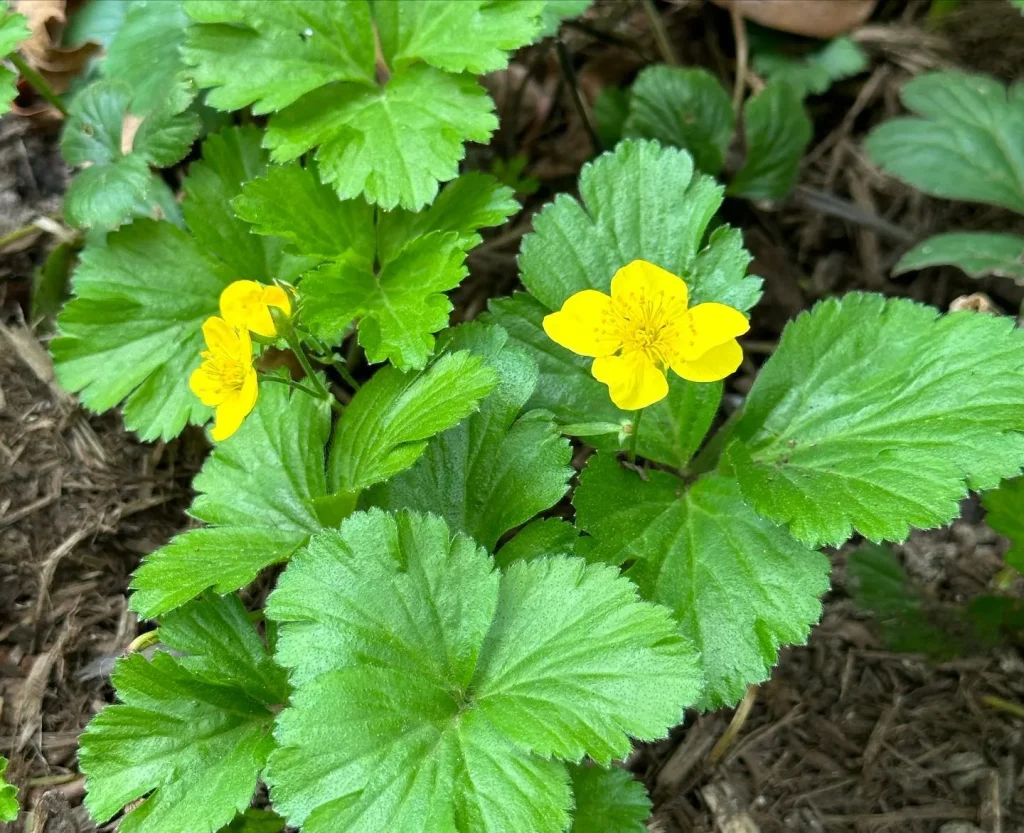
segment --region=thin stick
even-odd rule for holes
[[[16,51],[8,56],[25,80],[66,118],[68,114],[67,108],[43,77],[26,63]]]
[[[673,66],[680,66],[681,62],[675,51],[663,22],[652,0],[642,0],[642,4],[649,19],[658,48],[664,62]]]
[[[557,38],[556,47],[562,71],[570,88],[571,96],[578,114],[582,121],[589,135],[596,155],[602,153],[604,149],[598,134],[580,94],[576,76],[568,50],[561,38]]]
[[[757,696],[758,686],[750,685],[743,699],[737,708],[728,727],[710,752],[707,762],[709,767],[722,758],[740,732],[748,717]]]
[[[748,58],[748,45],[744,19],[738,7],[733,5],[730,10],[736,48],[736,68],[733,92],[733,106],[734,112],[739,113],[742,104],[746,81]]]

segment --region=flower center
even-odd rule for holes
[[[624,352],[638,351],[646,355],[648,359],[663,367],[670,364],[676,352],[676,343],[681,335],[677,323],[685,316],[685,306],[666,299],[663,293],[648,294],[642,291],[630,293],[615,310],[620,319],[620,332]]]
[[[233,391],[241,391],[244,382],[246,369],[240,361],[225,357],[219,357],[209,362],[208,371],[209,375],[217,379],[225,389]]]

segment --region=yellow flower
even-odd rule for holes
[[[278,334],[269,310],[271,306],[281,309],[287,315],[291,315],[291,304],[287,293],[281,287],[264,285],[255,281],[241,280],[232,283],[224,289],[220,297],[220,315],[232,326],[238,330],[247,330],[270,339]]]
[[[554,342],[580,355],[594,357],[592,376],[609,387],[610,397],[618,408],[637,411],[662,399],[668,394],[667,367],[688,381],[711,382],[725,378],[738,368],[742,360],[742,350],[735,338],[749,330],[749,324],[742,312],[721,303],[703,303],[688,309],[688,293],[685,281],[648,261],[636,260],[618,270],[611,282],[611,297],[595,290],[584,290],[569,297],[559,311],[545,316],[543,329]]]
[[[211,316],[203,325],[203,332],[208,349],[202,353],[203,363],[190,376],[190,388],[205,405],[215,407],[215,423],[210,436],[220,442],[235,433],[254,406],[258,395],[257,377],[252,358],[252,342],[247,329],[237,330],[221,318]]]

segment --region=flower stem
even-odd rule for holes
[[[67,118],[68,110],[64,103],[45,80],[42,75],[28,65],[18,53],[14,52],[8,56],[21,75],[37,92]]]
[[[345,362],[339,358],[335,358],[330,361],[346,383],[350,385],[354,391],[358,391],[361,387],[360,383],[354,377],[349,370]]]
[[[633,420],[632,431],[629,450],[629,462],[635,464],[638,444],[638,436],[640,424],[644,409],[641,408],[635,412],[635,416]]]
[[[305,393],[318,399],[324,398],[322,394],[317,390],[294,380],[268,375],[263,375],[260,381],[265,382],[283,384]]]

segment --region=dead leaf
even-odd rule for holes
[[[60,45],[69,10],[68,0],[13,0],[13,11],[25,15],[32,35],[19,47],[27,63],[38,71],[58,95],[68,90],[72,81],[84,68],[89,59],[98,53],[102,48],[98,43],[88,42],[68,49]],[[71,8],[78,4],[71,2]]]
[[[864,22],[874,10],[877,0],[712,0],[716,5],[728,9],[736,9],[741,16],[767,27],[795,34],[820,38],[832,38],[850,31]]]

